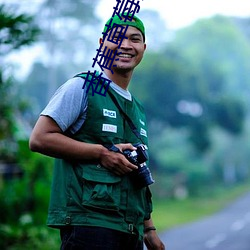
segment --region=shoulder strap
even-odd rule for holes
[[[83,72],[79,73],[74,76],[73,77],[73,78],[78,77],[82,77],[80,78],[86,79],[86,74],[87,76],[88,72]]]
[[[112,100],[124,118],[128,124],[132,131],[139,140],[144,144],[144,143],[141,138],[140,134],[136,127],[130,118],[123,110],[119,104],[116,98],[110,90],[108,88],[108,91],[107,91]],[[80,73],[74,76],[75,77],[80,77],[84,79],[86,78],[86,74],[89,72],[83,72],[81,73]]]
[[[134,124],[130,118],[123,110],[119,104],[116,98],[110,90],[108,90],[108,94],[109,94],[112,100],[117,107],[120,112],[124,118],[127,122],[132,131],[140,141],[144,144],[142,140],[139,132]]]

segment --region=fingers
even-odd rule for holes
[[[116,155],[113,155],[112,161],[110,167],[111,165],[111,170],[116,173],[120,175],[122,175],[130,172],[134,170],[138,169],[138,167],[129,162],[124,155],[120,154],[114,153]]]
[[[100,164],[114,173],[118,175],[123,175],[128,173],[132,171],[137,169],[138,167],[129,162],[124,155],[116,152],[110,151],[106,149],[105,148],[102,152],[100,159]],[[126,149],[131,148],[132,151],[135,148],[131,145],[133,144],[118,144],[119,148],[121,151]]]
[[[136,146],[135,148],[131,143],[127,143],[125,144],[116,144],[115,146],[120,149],[121,152],[123,152],[123,151],[128,149],[132,151],[136,150]]]

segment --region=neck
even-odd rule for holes
[[[114,74],[112,74],[110,70],[104,69],[105,74],[109,77],[109,79],[113,81],[116,84],[122,88],[126,90],[127,90],[129,84],[132,76],[132,71],[126,72],[120,72],[114,71]]]

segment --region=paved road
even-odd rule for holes
[[[250,250],[250,192],[240,198],[217,214],[211,216],[199,221],[169,230],[159,235],[166,245],[168,250],[210,250],[208,249],[217,250]]]

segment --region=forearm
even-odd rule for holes
[[[154,228],[154,224],[152,218],[148,219],[150,220],[145,220],[144,223],[144,229],[150,228]]]
[[[132,171],[138,168],[136,165],[134,165],[127,160],[123,154],[116,153],[110,151],[100,144],[94,144],[78,141],[69,137],[65,135],[53,119],[45,116],[40,116],[34,128],[30,138],[29,146],[32,151],[41,153],[49,156],[58,158],[67,159],[80,162],[86,160],[92,160],[99,163],[111,171],[118,175],[122,175]],[[135,150],[132,144],[119,144],[115,145],[120,149],[121,152],[126,149]]]
[[[152,219],[149,219],[144,221],[144,242],[147,247],[148,250],[164,250],[165,248],[164,244],[163,243],[160,239],[157,234],[156,229],[154,226]]]
[[[150,227],[154,226],[152,219],[151,217],[149,220],[145,220],[144,223],[144,227],[147,228],[145,227]]]
[[[102,153],[107,150],[100,144],[91,144],[75,140],[64,135],[59,133],[54,132],[52,133],[47,133],[42,136],[36,136],[34,133],[31,137],[30,142],[30,147],[32,151],[38,152],[52,157],[68,159],[75,160],[99,160]]]

